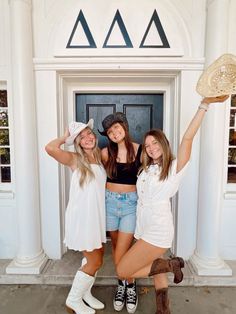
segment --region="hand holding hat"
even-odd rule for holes
[[[229,95],[224,95],[220,96],[212,97],[207,97],[203,98],[202,103],[207,104],[214,103],[223,102],[229,98]]]
[[[197,83],[196,90],[201,96],[206,97],[214,97],[224,95],[230,95],[236,93],[236,56],[229,54],[224,54],[213,62],[208,68],[204,70]]]

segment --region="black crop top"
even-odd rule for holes
[[[138,151],[134,161],[130,164],[124,163],[116,163],[117,167],[117,173],[116,177],[112,178],[107,177],[107,182],[115,183],[120,184],[135,185],[137,180],[137,175],[139,168],[141,165],[140,158],[142,149],[142,145],[139,145]]]

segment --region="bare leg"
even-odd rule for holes
[[[118,235],[118,230],[114,231],[111,231],[109,232],[110,234],[112,246],[112,254],[114,265],[115,263],[115,253],[117,241]]]
[[[169,287],[168,286],[168,281],[166,273],[161,273],[163,274],[158,274],[154,276],[153,276],[155,288],[157,290],[165,288]]]
[[[117,266],[121,259],[129,249],[131,247],[133,240],[133,234],[131,233],[126,233],[118,231],[114,231],[109,234],[111,234],[113,253],[113,257],[115,266]],[[132,282],[133,279],[129,279],[126,281],[131,282]]]
[[[121,260],[117,267],[117,272],[120,277],[131,277],[135,278],[144,277],[148,276],[150,272],[152,264],[154,260],[163,256],[167,249],[154,246],[142,240],[138,240],[130,249]],[[157,306],[157,313],[168,314],[168,301],[167,296],[168,286],[168,282],[165,274],[159,274],[154,276],[154,280],[156,292]],[[161,298],[162,301],[164,292],[166,295],[165,299],[166,305],[166,312],[162,311],[164,308],[159,300]]]
[[[118,275],[122,278],[128,278],[126,277],[135,278],[146,277],[149,273],[151,268],[152,262],[157,258],[161,257],[165,253],[167,249],[158,247],[148,243],[143,240],[138,240],[129,250],[125,255],[120,261],[117,266],[117,271]]]
[[[117,311],[121,311],[126,302],[126,306],[128,313],[133,313],[136,309],[138,302],[136,286],[135,282],[133,282],[133,278],[122,278],[127,280],[125,281],[121,281],[118,275],[118,283],[115,294],[113,302],[114,309]],[[116,267],[121,259],[129,249],[132,244],[133,240],[133,233],[128,233],[117,231],[111,233],[112,244],[113,252],[113,260]],[[128,284],[125,282],[128,281]]]
[[[119,232],[118,235],[116,248],[115,253],[115,266],[117,266],[121,259],[129,249],[131,247],[133,240],[133,235],[134,234],[130,233]],[[129,283],[134,281],[132,280],[134,279],[127,278],[126,279]]]
[[[177,283],[181,282],[183,278],[183,273],[181,269],[184,267],[184,262],[182,258],[178,257],[171,258],[166,260],[160,257],[166,252],[167,248],[161,248],[148,243],[143,240],[140,240],[135,243],[127,253],[121,260],[117,267],[117,271],[118,275],[122,278],[131,277],[136,278],[156,275],[162,273],[170,272],[174,273],[174,282]]]
[[[85,251],[83,251],[84,258],[85,256],[87,260],[87,262],[82,268],[83,272],[84,272],[92,276],[94,276],[97,271],[102,265],[104,252],[104,248],[100,248],[102,249],[96,249],[91,252]]]

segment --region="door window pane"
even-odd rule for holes
[[[10,167],[1,167],[1,182],[2,182],[5,183],[3,182],[7,183],[11,182],[11,174]]]
[[[236,107],[236,95],[232,95],[231,98],[231,107]]]
[[[0,144],[1,146],[5,146],[9,145],[9,130],[7,129],[0,129]]]
[[[0,109],[0,127],[8,127],[8,111],[6,110]]]
[[[229,167],[228,170],[228,183],[236,183],[236,167]]]
[[[7,101],[7,91],[5,90],[0,90],[0,107],[6,107],[8,106]]]
[[[0,148],[0,164],[2,165],[6,165],[6,164],[10,165],[10,148]]]
[[[229,143],[228,156],[228,183],[236,183],[236,95],[232,95],[231,98],[230,110],[229,129],[229,140],[228,145]]]
[[[236,148],[229,148],[228,157],[228,164],[231,165],[236,165]]]
[[[235,127],[236,129],[236,109],[231,109],[230,112],[230,127]]]
[[[8,108],[7,94],[7,90],[0,90],[0,183],[7,183],[11,182],[11,168],[10,161],[11,163],[10,154],[10,148],[9,129]]]

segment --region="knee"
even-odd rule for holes
[[[122,265],[118,264],[116,267],[117,276],[120,278],[128,278],[129,276],[129,272],[128,274],[127,268],[126,270],[123,266],[122,268]]]
[[[96,257],[94,258],[88,259],[87,263],[84,267],[95,273],[96,272],[102,267],[103,261],[102,257],[100,258],[101,257]]]

